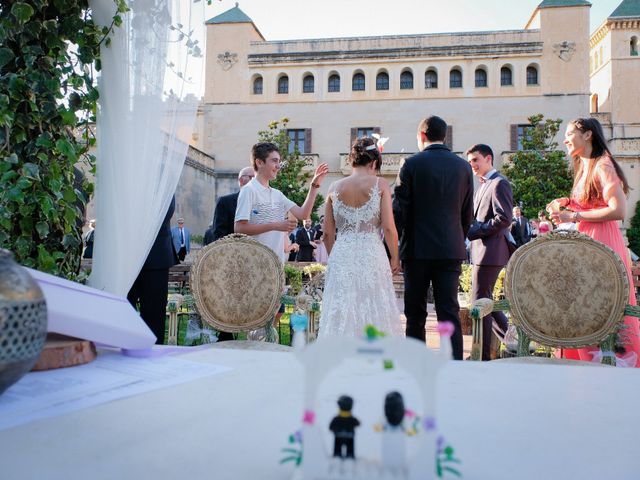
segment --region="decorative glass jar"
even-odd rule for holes
[[[14,261],[11,252],[0,248],[0,394],[19,379],[34,366],[44,345],[47,333],[47,311],[44,296],[36,281],[29,274],[27,270]]]

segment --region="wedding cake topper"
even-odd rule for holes
[[[358,338],[339,337],[317,341],[296,353],[305,370],[302,429],[291,435],[281,463],[292,462],[299,466],[293,478],[309,480],[314,479],[425,479],[439,477],[446,471],[461,476],[455,465],[460,462],[437,429],[436,412],[437,376],[452,356],[449,338],[452,329],[445,325],[439,330],[443,338],[440,352],[426,349],[423,342],[412,339],[386,336],[371,326],[367,327],[365,336]]]

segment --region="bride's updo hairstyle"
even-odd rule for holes
[[[380,152],[376,146],[376,141],[369,137],[361,137],[356,140],[352,146],[349,158],[353,167],[360,166],[366,166],[374,162],[375,170],[380,172],[382,161],[382,157]]]

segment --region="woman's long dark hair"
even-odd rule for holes
[[[598,120],[591,118],[579,118],[569,122],[582,133],[591,132],[591,146],[592,144],[591,160],[588,165],[583,192],[583,196],[580,200],[587,202],[591,202],[595,200],[603,200],[602,191],[595,174],[595,170],[598,164],[602,159],[606,158],[610,159],[619,178],[622,184],[623,192],[627,195],[629,191],[629,185],[625,175],[621,168],[611,153],[607,146],[603,130],[601,125]],[[574,183],[574,190],[582,175],[583,171],[583,164],[579,157],[573,157]]]

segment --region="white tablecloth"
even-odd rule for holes
[[[214,348],[190,353],[181,358],[233,367],[233,371],[17,427],[0,432],[0,478],[8,480],[29,479],[205,479],[210,480],[289,479],[294,467],[278,465],[288,434],[301,427],[302,368],[291,353],[252,351]],[[633,369],[462,362],[453,362],[442,372],[438,411],[439,427],[456,448],[465,479],[640,479],[640,371]]]

